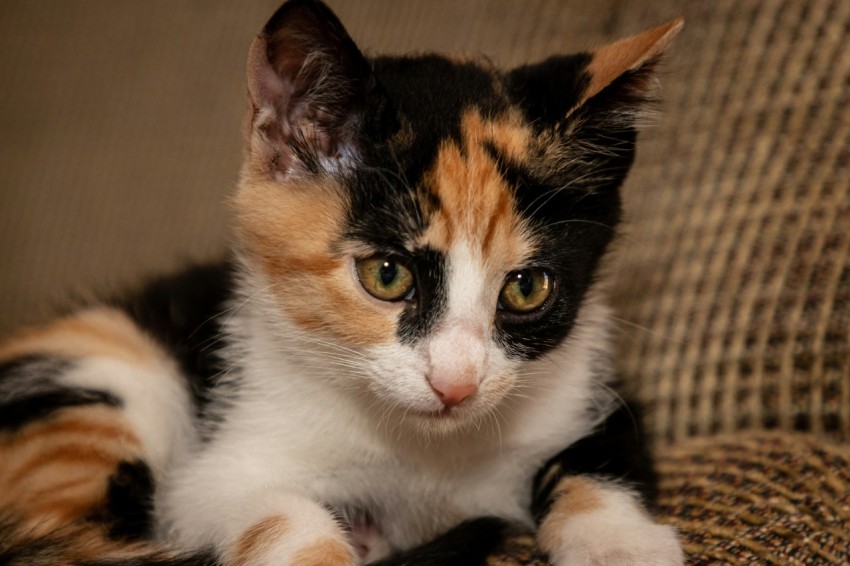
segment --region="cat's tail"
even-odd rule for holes
[[[178,553],[160,549],[145,543],[129,543],[125,541],[111,539],[99,528],[93,525],[60,525],[42,521],[36,523],[28,522],[9,516],[0,517],[0,565],[5,566],[221,566],[211,553]]]

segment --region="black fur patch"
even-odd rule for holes
[[[71,360],[44,355],[31,355],[10,360],[0,365],[0,430],[13,432],[33,422],[46,417],[58,410],[68,407],[102,404],[117,407],[122,407],[122,400],[110,393],[98,390],[70,387],[57,384],[56,379],[74,366]]]
[[[371,566],[476,566],[485,564],[487,558],[501,543],[510,529],[510,525],[502,519],[491,517],[484,517],[464,522],[433,540],[420,546],[371,564]]]
[[[427,219],[417,203],[422,196],[432,206],[439,206],[438,200],[422,183],[424,174],[433,167],[440,145],[446,140],[462,141],[461,119],[465,112],[474,108],[485,117],[492,117],[507,109],[508,101],[497,92],[495,71],[472,62],[458,64],[436,54],[413,57],[379,57],[372,60],[374,79],[380,86],[381,97],[386,98],[382,115],[371,114],[363,128],[364,150],[358,170],[348,182],[353,197],[349,216],[350,236],[361,237],[369,243],[382,243],[389,237],[405,242],[418,235],[427,227]],[[406,131],[401,141],[391,140],[401,127]]]
[[[110,393],[94,390],[66,388],[57,388],[51,391],[32,395],[16,401],[0,405],[0,430],[15,431],[28,424],[46,417],[57,410],[69,407],[102,404],[117,407],[122,407],[122,401]]]
[[[527,359],[535,359],[559,346],[572,331],[581,304],[594,281],[597,265],[605,249],[613,237],[612,229],[577,224],[556,235],[542,226],[538,232],[538,248],[529,261],[530,266],[545,268],[555,275],[555,285],[551,296],[541,309],[527,314],[516,314],[505,311],[497,312],[497,337],[511,355]]]
[[[615,235],[620,213],[620,202],[616,186],[605,187],[597,193],[589,189],[559,190],[559,186],[550,181],[536,181],[519,166],[500,160],[503,175],[515,188],[515,196],[520,205],[522,214],[528,218],[536,236],[536,250],[529,261],[529,267],[543,267],[555,276],[555,289],[546,306],[532,313],[517,315],[507,312],[498,313],[498,337],[511,354],[528,359],[534,359],[556,347],[569,335],[581,304],[594,279],[599,261]]]
[[[140,541],[151,538],[153,531],[153,498],[155,487],[151,471],[147,464],[141,461],[134,462],[121,462],[110,477],[107,489],[107,494],[102,506],[90,519],[105,524],[109,537],[129,541]]]
[[[520,66],[509,73],[506,82],[507,89],[512,99],[524,110],[526,119],[540,131],[561,122],[570,110],[577,105],[591,81],[586,69],[592,58],[592,54],[581,53],[564,56],[555,56],[535,64]]]
[[[10,398],[20,387],[21,380],[26,380],[27,385],[34,385],[34,382],[41,385],[52,383],[54,379],[70,368],[72,364],[69,360],[53,356],[41,354],[33,354],[11,359],[0,363],[0,401]],[[18,381],[13,383],[13,379]]]
[[[546,516],[552,503],[551,493],[564,476],[585,474],[595,477],[626,481],[643,495],[647,505],[652,505],[657,495],[657,476],[652,464],[652,459],[646,439],[642,434],[641,417],[636,405],[622,406],[609,416],[594,434],[581,439],[557,455],[544,465],[537,475],[533,487],[532,512],[538,524]]]
[[[218,353],[222,339],[221,318],[225,315],[233,284],[233,267],[228,261],[214,264],[195,266],[173,275],[154,280],[139,292],[126,299],[116,301],[134,320],[141,327],[170,352],[179,363],[183,374],[187,377],[198,414],[202,414],[209,400],[209,393],[214,383],[214,378],[224,367]]]
[[[427,333],[436,323],[445,310],[446,306],[446,263],[443,254],[427,247],[418,253],[415,263],[415,273],[417,284],[416,295],[400,316],[397,333],[403,343],[412,344]]]

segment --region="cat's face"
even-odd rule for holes
[[[582,53],[503,73],[482,64],[431,56],[365,60],[328,8],[315,2],[298,0],[283,5],[253,44],[249,60],[250,115],[247,158],[236,202],[239,232],[247,263],[269,283],[268,290],[288,328],[280,340],[300,336],[306,348],[321,342],[335,379],[364,386],[381,404],[430,429],[448,430],[486,416],[529,378],[523,367],[561,345],[581,318],[581,307],[619,218],[618,189],[632,161],[634,148],[633,116],[645,90],[652,61],[674,27],[656,28],[616,50],[617,57]]]

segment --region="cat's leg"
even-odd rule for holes
[[[372,558],[372,553],[358,553],[356,536],[344,515],[304,490],[324,464],[320,458],[314,470],[293,452],[292,444],[299,431],[253,405],[246,410],[240,405],[232,409],[228,417],[231,427],[219,429],[193,458],[176,468],[159,488],[155,509],[158,535],[184,549],[199,549],[213,552],[222,566],[354,566]],[[362,533],[375,546],[374,533]]]
[[[552,507],[539,527],[538,542],[555,566],[578,565],[606,565],[610,564],[674,566],[683,564],[684,558],[675,530],[669,526],[657,524],[643,507],[635,493],[615,483],[586,476],[569,476],[561,479],[554,492]]]
[[[675,528],[656,523],[637,492],[624,484],[624,480],[642,490],[645,497],[654,495],[654,476],[649,455],[639,434],[637,417],[624,407],[611,415],[597,433],[580,441],[557,456],[537,479],[534,512],[539,524],[538,541],[554,565],[605,565],[609,564],[675,566],[685,562]]]
[[[345,532],[328,510],[306,497],[296,493],[271,490],[259,491],[241,501],[228,515],[227,533],[218,545],[220,559],[228,566],[353,566],[359,563],[358,557]]]
[[[286,438],[299,433],[291,428],[283,435],[262,410],[252,406],[251,411],[239,413],[241,406],[231,409],[229,420],[249,427],[247,437],[244,429],[236,431],[231,428],[220,430],[193,459],[177,469],[161,487],[156,507],[158,530],[163,537],[176,542],[180,548],[212,549],[223,566],[353,566],[360,561],[350,533],[339,514],[302,489],[314,474],[293,454]]]
[[[150,527],[150,492],[174,455],[187,449],[193,439],[190,395],[174,361],[120,310],[109,308],[90,309],[48,325],[26,331],[0,344],[0,507],[23,520],[34,520],[38,524],[64,525],[79,520],[105,524],[111,534],[143,538]]]

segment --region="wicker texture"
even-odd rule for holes
[[[659,466],[662,476],[660,510],[662,519],[679,527],[690,564],[724,564],[737,563],[791,565],[808,564],[850,564],[848,529],[850,522],[850,446],[826,444],[808,435],[782,435],[775,433],[751,433],[745,436],[733,435],[710,439],[696,439],[661,452]]]
[[[850,2],[843,0],[784,1],[768,0],[757,2],[720,1],[704,7],[681,47],[688,56],[687,65],[676,65],[664,91],[667,107],[660,131],[650,135],[627,191],[630,231],[619,262],[617,296],[623,321],[621,368],[652,408],[651,429],[666,440],[744,429],[773,428],[808,431],[850,440],[850,117]]]

